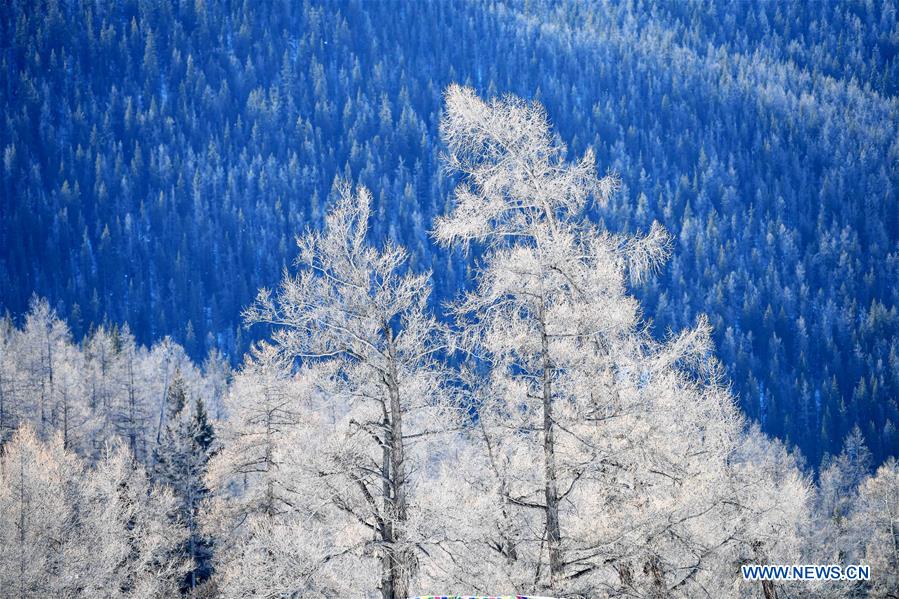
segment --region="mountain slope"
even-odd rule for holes
[[[672,258],[657,278],[637,290],[660,336],[709,313],[722,358],[745,410],[768,431],[800,446],[812,464],[836,450],[856,422],[879,460],[899,450],[899,347],[896,340],[899,269],[897,101],[899,27],[894,6],[853,3],[820,6],[706,2],[698,4],[416,3],[163,3],[129,0],[119,3],[9,2],[0,7],[0,147],[0,248],[0,306],[21,315],[32,292],[49,297],[79,335],[102,320],[128,321],[142,343],[171,333],[196,357],[217,346],[237,357],[253,334],[240,329],[239,313],[260,286],[274,284],[295,255],[293,235],[318,225],[336,176],[364,183],[374,191],[372,239],[394,238],[414,252],[414,267],[435,270],[435,308],[456,294],[473,259],[436,250],[428,235],[433,217],[444,212],[452,184],[440,170],[437,128],[442,91],[451,81],[470,83],[486,94],[512,93],[541,100],[573,153],[594,146],[600,167],[618,170],[625,185],[607,209],[594,214],[616,229],[645,230],[657,218],[677,237]]]

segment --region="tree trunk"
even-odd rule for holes
[[[392,330],[388,323],[384,323],[388,353],[388,368],[385,380],[388,393],[390,421],[389,431],[390,501],[390,513],[386,514],[385,525],[385,544],[387,548],[389,572],[389,594],[386,586],[383,592],[385,599],[406,599],[409,594],[412,561],[408,551],[403,545],[403,526],[407,518],[406,487],[402,422],[402,410],[400,399],[396,352]]]
[[[134,377],[133,356],[129,351],[128,368],[129,379],[128,400],[129,403],[128,408],[129,413],[128,434],[129,446],[131,450],[132,456],[137,456],[137,449],[136,445],[137,437],[136,409],[135,386]]]
[[[890,533],[893,549],[894,566],[896,569],[896,588],[899,589],[899,543],[897,543],[897,532],[895,520],[891,515],[890,520]],[[889,514],[889,505],[886,506]]]
[[[25,478],[24,474],[25,470],[24,452],[20,450],[19,457],[19,481],[20,485],[19,494],[19,520],[18,524],[19,550],[19,596],[24,599],[27,596],[25,588],[26,556],[25,544],[26,540],[26,516],[25,512],[27,504],[25,489]]]
[[[63,448],[67,450],[69,449],[69,439],[68,434],[69,430],[68,415],[69,410],[68,399],[68,395],[67,390],[63,390]]]
[[[761,583],[763,595],[766,599],[777,599],[777,593],[774,581],[770,580],[763,580]],[[752,546],[757,563],[763,564],[768,563],[766,554],[763,550],[763,544],[759,541],[754,541]]]
[[[393,542],[393,528],[390,514],[392,497],[391,484],[391,448],[386,442],[382,449],[382,475],[384,514],[380,522],[379,533],[385,548],[382,552],[381,559],[381,591],[383,599],[393,599],[395,595],[393,580],[393,558],[391,549]],[[385,415],[385,430],[390,430],[389,418]]]
[[[660,558],[656,555],[652,555],[647,561],[644,566],[644,573],[649,575],[651,579],[650,596],[654,599],[663,599],[668,596],[668,591]]]
[[[542,395],[543,411],[544,445],[544,472],[545,482],[544,486],[546,521],[547,543],[549,551],[550,586],[555,589],[561,576],[563,565],[561,545],[561,537],[559,517],[559,503],[557,477],[554,447],[554,428],[552,396],[552,365],[549,355],[548,338],[542,304],[539,319],[541,334],[541,347],[543,367]]]
[[[6,427],[5,399],[4,384],[2,377],[2,373],[0,373],[0,448],[2,448],[4,441],[4,431]]]
[[[168,391],[169,378],[168,367],[168,360],[166,360],[164,381],[162,398],[161,398],[158,422],[156,437],[156,445],[159,445],[161,437],[161,432],[164,420],[166,402]]]
[[[501,538],[501,552],[507,558],[507,563],[511,564],[518,559],[516,545],[511,533],[512,529],[512,523],[509,506],[510,504],[510,496],[508,488],[508,482],[504,472],[498,467],[490,438],[483,425],[483,421],[479,420],[479,429],[482,433],[486,445],[491,466],[495,474],[500,481],[500,488],[499,493],[500,497],[501,513],[503,521],[503,529],[500,534]]]

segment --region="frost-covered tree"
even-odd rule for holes
[[[165,424],[165,404],[166,392],[176,370],[181,372],[184,384],[193,397],[215,402],[223,391],[228,374],[221,357],[215,357],[207,366],[208,375],[196,368],[180,346],[165,338],[150,349],[137,345],[127,325],[96,327],[78,344],[72,339],[68,328],[43,299],[35,298],[21,328],[17,328],[11,319],[0,320],[0,443],[10,437],[19,425],[29,423],[43,441],[59,432],[66,447],[91,460],[98,459],[107,444],[118,437],[124,440],[132,454],[146,467],[151,465],[152,451]]]
[[[61,425],[65,426],[64,419],[65,410],[60,408],[69,399],[60,397],[65,390],[59,379],[59,368],[66,358],[66,350],[71,344],[71,335],[67,325],[49,305],[45,299],[33,297],[19,340],[21,383],[20,391],[33,396],[24,415],[40,436],[49,436],[53,430]]]
[[[659,345],[648,336],[635,299],[627,293],[627,281],[639,281],[666,257],[668,235],[655,224],[644,238],[613,235],[592,225],[583,214],[588,201],[604,202],[617,185],[613,177],[597,178],[592,153],[572,163],[552,134],[543,108],[512,98],[483,101],[469,89],[451,85],[441,129],[448,148],[447,166],[462,175],[451,212],[437,221],[435,235],[444,244],[480,243],[487,249],[476,275],[476,287],[453,307],[461,330],[461,344],[487,373],[472,387],[478,417],[468,439],[481,450],[480,465],[490,476],[472,479],[481,494],[495,498],[492,505],[480,501],[486,519],[466,527],[468,534],[488,531],[480,552],[459,548],[464,572],[484,572],[484,585],[513,584],[518,591],[535,588],[568,595],[624,594],[659,597],[694,594],[721,575],[734,580],[733,558],[740,545],[755,542],[757,515],[769,507],[774,478],[756,475],[753,484],[739,485],[753,473],[735,459],[743,424],[710,353],[709,328],[705,321]],[[775,528],[788,526],[804,501],[803,481],[788,473],[791,505],[770,521]],[[763,484],[758,504],[738,501],[741,491]]]
[[[180,476],[180,471],[175,463],[178,458],[176,445],[179,439],[182,425],[182,419],[189,400],[185,383],[180,370],[176,369],[166,389],[163,423],[158,443],[154,449],[153,457],[155,476],[160,479],[175,479]]]
[[[808,552],[815,562],[842,564],[867,562],[865,545],[873,530],[870,526],[861,524],[860,519],[874,516],[872,513],[860,513],[860,491],[870,476],[872,457],[865,444],[860,430],[856,427],[844,438],[842,451],[836,456],[825,456],[819,472],[813,524],[807,535]],[[815,589],[819,597],[832,598],[860,595],[866,586],[860,581],[846,582],[833,582]]]
[[[899,592],[899,466],[895,459],[891,459],[877,469],[875,475],[865,479],[859,488],[857,504],[851,519],[850,529],[854,537],[851,546],[858,551],[858,558],[871,566],[871,581],[863,587],[868,591],[870,597],[885,598],[898,596]]]
[[[290,362],[273,347],[261,342],[246,356],[244,365],[236,375],[223,403],[230,417],[221,424],[220,440],[222,448],[211,462],[208,477],[212,487],[219,497],[216,506],[222,513],[209,522],[210,526],[241,522],[252,516],[274,516],[290,508],[291,501],[284,495],[291,487],[289,481],[280,477],[287,475],[280,468],[283,452],[289,452],[293,444],[293,433],[302,423],[303,408],[301,404],[306,389],[290,376]]]
[[[543,464],[543,473],[529,485],[508,497],[509,502],[541,512],[543,524],[529,540],[546,547],[548,586],[557,589],[564,565],[559,507],[567,491],[563,485],[575,477],[575,464],[560,464],[557,448],[559,395],[572,395],[559,375],[590,355],[581,349],[595,338],[604,343],[621,335],[621,327],[630,325],[635,302],[607,303],[603,310],[585,311],[577,302],[603,299],[605,288],[617,286],[611,293],[622,295],[615,261],[596,264],[604,268],[587,268],[592,257],[611,250],[608,244],[593,248],[579,245],[578,232],[565,216],[579,212],[595,191],[602,200],[614,186],[613,179],[596,180],[592,153],[576,164],[565,162],[562,149],[553,142],[542,109],[516,101],[484,103],[470,90],[453,86],[447,93],[447,111],[441,128],[449,149],[448,166],[466,176],[456,191],[456,204],[451,214],[437,221],[437,238],[444,243],[486,241],[492,247],[479,274],[478,287],[456,307],[472,349],[491,362],[499,427],[506,425],[506,413],[516,422],[512,427],[536,438],[530,455],[518,452],[522,465]],[[482,405],[480,425],[487,427],[492,406]]]
[[[804,596],[809,590],[809,583],[748,583],[740,580],[734,569],[738,564],[787,564],[813,561],[807,545],[809,535],[814,529],[811,510],[812,496],[809,482],[801,473],[799,459],[781,443],[762,434],[757,424],[753,424],[746,433],[735,437],[725,464],[708,464],[709,468],[721,467],[721,473],[710,480],[722,486],[718,495],[722,504],[716,512],[712,534],[706,536],[722,544],[718,555],[711,560],[709,571],[700,573],[696,578],[702,586],[689,588],[692,593],[704,588],[714,594],[713,589],[724,588],[724,581],[728,584],[727,594],[739,597],[761,595],[767,599],[782,596]],[[814,597],[825,585],[813,589]],[[707,454],[701,453],[697,456],[700,460]]]
[[[52,409],[53,419],[53,428],[61,434],[64,446],[68,449],[85,452],[89,451],[102,418],[92,414],[84,400],[85,393],[83,372],[84,364],[82,352],[73,343],[60,344],[57,355],[58,359],[54,371],[55,380]]]
[[[323,420],[328,410],[314,411],[311,399],[314,389],[307,371],[293,375],[290,360],[270,344],[259,343],[247,357],[223,402],[229,418],[219,425],[221,449],[211,461],[207,479],[213,494],[203,528],[216,539],[215,582],[224,597],[279,596],[300,593],[312,596],[362,595],[376,587],[368,563],[334,551],[336,545],[345,541],[340,534],[365,538],[370,532],[352,522],[343,527],[335,527],[337,509],[328,496],[317,491],[323,487],[315,467],[310,466],[330,425]]]
[[[856,504],[860,486],[870,473],[871,465],[871,455],[864,443],[860,430],[856,427],[844,440],[843,449],[839,455],[825,459],[819,475],[816,513],[818,520],[818,529],[815,535],[819,548],[825,548],[831,553],[821,556],[834,563],[840,563],[847,559],[847,542],[852,512]]]
[[[76,454],[66,450],[59,435],[44,444],[27,425],[20,429],[0,453],[0,587],[6,595],[19,597],[70,596],[97,597],[152,597],[169,596],[176,591],[189,563],[178,550],[186,532],[179,521],[174,498],[168,491],[151,487],[141,467],[135,464],[126,451],[108,450],[94,469],[86,469]]]
[[[18,391],[19,378],[14,357],[17,346],[15,342],[15,335],[17,331],[11,318],[7,315],[0,319],[0,447],[10,438],[18,425],[23,406],[23,402]]]
[[[98,451],[102,443],[101,438],[112,431],[112,413],[119,403],[121,394],[125,391],[123,365],[119,357],[121,343],[116,328],[101,326],[91,331],[82,344],[82,351],[85,363],[84,373],[84,383],[88,408],[101,419],[97,433]]]
[[[213,348],[209,353],[203,364],[203,372],[209,392],[209,409],[211,416],[214,420],[222,420],[225,416],[223,399],[227,391],[231,375],[231,367],[228,359],[224,354]]]
[[[440,435],[453,425],[447,411],[445,373],[437,358],[445,348],[443,329],[428,313],[429,275],[410,272],[405,250],[388,240],[380,250],[366,243],[371,196],[363,187],[354,194],[348,185],[341,185],[322,232],[308,232],[298,239],[297,275],[286,275],[276,294],[263,289],[245,316],[249,323],[266,323],[274,327],[273,342],[281,353],[310,367],[316,390],[310,398],[314,406],[310,411],[326,418],[320,441],[305,459],[307,473],[313,475],[306,491],[326,502],[333,546],[322,562],[342,559],[355,560],[354,570],[363,577],[370,575],[369,588],[379,588],[383,598],[408,597],[415,586],[420,561],[426,559],[428,542],[417,523],[423,517],[415,498],[428,491],[415,483],[439,453],[432,450]]]
[[[149,452],[149,424],[152,419],[152,408],[156,403],[148,393],[148,379],[155,378],[155,373],[149,372],[145,366],[148,360],[146,348],[138,346],[127,324],[116,332],[114,347],[116,360],[114,369],[117,392],[116,400],[111,408],[108,418],[115,434],[125,440],[130,451],[139,462],[146,464]]]
[[[0,351],[0,401],[4,405],[0,409],[0,429],[6,429],[8,435],[15,426],[28,422],[42,438],[47,439],[59,432],[66,448],[88,453],[95,437],[99,417],[90,409],[85,399],[85,359],[80,347],[73,342],[68,326],[49,305],[46,300],[34,297],[22,329],[17,329],[10,321],[6,321]]]
[[[66,451],[58,436],[51,444],[43,445],[31,428],[27,426],[18,430],[0,453],[0,589],[11,596],[28,597],[73,595],[77,585],[73,572],[84,555],[78,549],[77,511],[77,493],[84,467],[74,455]]]
[[[59,432],[66,447],[91,460],[98,459],[107,444],[118,437],[124,440],[137,460],[146,467],[152,466],[152,453],[166,423],[165,412],[167,391],[176,371],[180,372],[185,388],[194,398],[202,399],[207,406],[218,403],[227,383],[228,369],[221,356],[213,354],[203,373],[189,359],[181,347],[166,337],[150,349],[137,345],[127,324],[96,327],[78,344],[72,339],[68,327],[43,299],[35,297],[20,329],[10,318],[0,319],[0,442],[7,440],[19,425],[30,424],[41,439],[47,440]]]
[[[134,460],[126,446],[108,447],[103,450],[97,463],[81,484],[79,507],[82,552],[77,566],[81,573],[81,596],[106,597],[112,594],[128,597],[163,597],[177,594],[186,574],[194,569],[194,565],[182,548],[189,538],[190,532],[183,519],[178,499],[170,489],[153,485],[142,466]]]

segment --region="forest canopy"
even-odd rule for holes
[[[897,316],[899,213],[897,206],[897,12],[893,2],[804,3],[348,2],[262,3],[128,0],[114,3],[15,0],[0,6],[0,140],[4,159],[0,179],[0,307],[21,319],[33,292],[46,297],[79,337],[99,324],[128,324],[140,343],[149,344],[169,334],[199,361],[214,347],[237,364],[256,334],[241,329],[240,314],[260,284],[273,285],[292,258],[293,237],[306,226],[320,226],[336,177],[363,184],[372,191],[372,239],[404,243],[414,265],[436,272],[432,305],[439,306],[465,286],[473,257],[437,247],[427,234],[429,223],[446,208],[454,182],[439,170],[441,93],[452,81],[464,82],[489,95],[508,93],[541,100],[551,114],[557,133],[576,154],[592,146],[601,168],[621,173],[622,189],[596,216],[616,230],[640,232],[657,219],[676,238],[671,263],[637,292],[658,336],[689,325],[701,312],[709,315],[716,344],[744,411],[768,432],[800,447],[812,466],[839,450],[839,441],[858,424],[879,462],[899,447]]]

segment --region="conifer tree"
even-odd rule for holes
[[[482,101],[471,88],[449,87],[442,131],[448,147],[447,164],[462,175],[451,212],[437,221],[436,236],[444,244],[481,244],[486,249],[472,289],[453,308],[460,331],[460,346],[480,364],[481,376],[470,387],[478,421],[467,438],[481,452],[464,478],[494,503],[470,495],[462,504],[480,507],[452,520],[480,551],[461,545],[453,550],[462,580],[483,575],[485,585],[513,584],[516,590],[587,597],[606,593],[664,597],[697,591],[716,579],[732,579],[727,569],[756,543],[773,553],[789,545],[806,499],[803,480],[787,458],[780,460],[781,470],[759,468],[775,451],[762,440],[740,457],[743,422],[712,355],[707,320],[660,343],[648,336],[635,298],[628,293],[627,283],[642,281],[667,255],[668,235],[655,224],[644,237],[615,235],[594,226],[584,215],[588,201],[604,204],[616,185],[614,177],[596,178],[593,153],[571,162],[552,133],[543,107],[511,97]],[[751,488],[752,500],[741,498]]]
[[[79,457],[65,448],[59,434],[44,444],[27,424],[17,432],[0,453],[0,595],[14,597],[160,597],[176,594],[190,566],[190,559],[181,552],[188,533],[181,521],[177,501],[169,489],[153,487],[141,466],[135,463],[125,448],[107,447],[94,467],[87,467]]]
[[[199,397],[191,406],[180,370],[176,371],[167,391],[166,402],[166,421],[159,443],[154,451],[154,479],[156,483],[165,485],[172,489],[180,504],[179,511],[188,531],[184,553],[195,564],[187,576],[186,587],[193,589],[211,574],[211,541],[201,533],[199,513],[208,491],[205,481],[208,462],[212,454],[215,435],[203,401]]]
[[[438,359],[446,349],[445,329],[428,313],[429,275],[412,272],[405,249],[389,241],[379,249],[367,243],[371,200],[369,191],[361,187],[354,193],[347,183],[341,185],[322,232],[309,231],[299,238],[298,274],[286,274],[276,294],[261,289],[255,304],[245,312],[247,322],[274,325],[273,344],[284,355],[305,365],[318,390],[309,396],[313,412],[328,420],[318,450],[309,451],[304,468],[313,475],[300,495],[328,497],[329,511],[321,516],[331,526],[335,548],[321,559],[326,562],[352,555],[365,562],[376,579],[371,581],[385,599],[408,598],[417,581],[420,563],[427,560],[429,539],[422,535],[419,495],[427,491],[417,485],[416,473],[427,468],[444,433],[454,425],[456,416],[449,398],[446,369]]]

